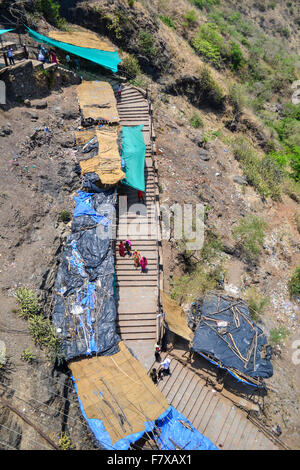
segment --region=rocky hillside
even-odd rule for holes
[[[300,151],[300,105],[292,102],[293,84],[300,79],[299,40],[300,4],[281,0],[220,1],[216,0],[113,0],[92,1],[66,0],[59,2],[61,9],[54,8],[56,1],[24,1],[22,13],[29,25],[37,25],[44,34],[54,27],[72,30],[88,29],[108,38],[117,48],[123,60],[120,70],[133,84],[148,89],[154,104],[154,117],[157,140],[161,204],[203,204],[205,208],[205,235],[203,248],[195,252],[188,251],[185,240],[177,241],[173,233],[163,242],[165,289],[188,310],[192,301],[211,289],[220,289],[248,300],[255,320],[259,322],[274,347],[274,376],[268,382],[272,390],[265,398],[265,410],[260,419],[272,429],[280,426],[282,439],[293,448],[299,448],[299,367],[293,359],[299,335],[300,197],[299,187]],[[14,312],[13,290],[24,283],[49,298],[56,263],[66,226],[57,219],[61,210],[72,210],[71,193],[76,185],[76,176],[72,171],[72,150],[58,129],[71,131],[76,125],[76,111],[73,107],[75,90],[72,86],[67,90],[62,87],[60,96],[49,94],[47,111],[27,110],[19,104],[8,111],[1,111],[3,181],[1,197],[5,208],[1,232],[2,262],[1,299],[11,329],[15,323],[22,329],[22,322]],[[41,128],[48,125],[52,132],[49,148]],[[14,373],[17,384],[19,372],[17,368]],[[2,1],[2,11],[7,7],[7,2]],[[16,353],[12,360],[18,362]]]

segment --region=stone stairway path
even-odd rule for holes
[[[117,285],[119,301],[118,306],[118,330],[121,337],[136,354],[142,363],[148,368],[153,360],[153,351],[157,333],[156,325],[158,309],[158,280],[157,211],[155,191],[156,184],[155,173],[152,160],[151,145],[151,121],[148,101],[144,93],[136,88],[126,84],[123,88],[121,98],[117,98],[117,105],[120,118],[120,126],[133,126],[144,124],[143,133],[146,148],[145,171],[145,184],[144,203],[139,205],[137,190],[124,185],[120,185],[119,192],[119,216],[117,224],[117,244],[122,240],[130,239],[133,251],[136,249],[142,256],[146,256],[148,264],[146,273],[141,273],[141,269],[134,266],[133,259],[128,257],[122,258],[116,249],[116,267]],[[118,85],[112,84],[116,93]]]

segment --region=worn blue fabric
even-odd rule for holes
[[[118,71],[118,65],[121,61],[120,57],[119,57],[117,52],[98,50],[98,49],[82,47],[59,41],[40,34],[27,27],[30,37],[31,37],[40,43],[44,43],[61,49],[72,54],[83,58],[89,60],[102,66],[110,70],[114,73]]]
[[[78,217],[84,215],[91,216],[93,220],[97,223],[101,223],[103,226],[108,227],[111,222],[108,218],[103,215],[98,214],[95,210],[92,205],[92,199],[93,193],[87,193],[83,191],[77,191],[78,197],[73,197],[76,202],[76,206],[72,217]]]

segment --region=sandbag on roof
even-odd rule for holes
[[[193,346],[193,350],[199,353],[203,353],[215,360],[220,362],[224,367],[239,371],[249,377],[258,378],[270,378],[273,374],[273,369],[270,359],[271,354],[267,344],[266,338],[262,331],[252,320],[249,311],[247,303],[240,299],[235,299],[221,295],[212,294],[206,296],[202,302],[200,321],[194,335]]]
[[[83,32],[79,31],[73,32],[69,32],[55,31],[53,30],[49,32],[49,37],[58,41],[68,43],[76,46],[88,48],[98,49],[98,50],[114,52],[115,48],[106,41],[98,37],[96,33],[90,32]]]
[[[125,177],[125,173],[121,169],[121,158],[119,153],[118,140],[118,133],[114,130],[104,129],[102,130],[96,130],[96,135],[98,143],[98,155],[90,159],[82,161],[80,163],[81,170],[83,174],[95,172],[99,177],[102,184],[116,185],[116,184]]]
[[[49,44],[50,45],[61,49],[67,52],[78,56],[91,61],[100,65],[115,72],[118,70],[118,64],[122,61],[119,57],[117,52],[106,51],[90,48],[85,47],[81,47],[64,42],[59,41],[40,34],[27,27],[30,37],[41,43]]]
[[[108,82],[92,81],[83,81],[77,88],[77,92],[80,108],[84,119],[91,119],[97,121],[104,121],[108,123],[119,123],[119,117],[114,92],[111,86]]]
[[[59,331],[66,360],[93,353],[102,354],[112,354],[118,351],[119,337],[116,332],[116,320],[117,314],[114,288],[115,284],[114,253],[111,247],[109,230],[112,225],[115,211],[115,195],[111,192],[104,192],[95,194],[78,191],[77,201],[72,224],[72,233],[67,239],[58,271],[54,289],[54,308],[52,318],[53,324]]]
[[[120,351],[112,356],[96,357],[73,362],[69,364],[84,414],[93,432],[100,443],[106,443],[106,448],[128,449],[131,442],[137,441],[149,427],[147,423],[157,419],[167,410],[169,406],[164,396],[154,384],[141,364],[130,352],[123,342],[119,342]]]
[[[123,125],[121,134],[122,146],[121,157],[125,160],[126,164],[125,170],[126,178],[121,182],[127,185],[138,190],[145,191],[145,177],[144,173],[145,161],[146,147],[142,131],[144,125],[128,127],[124,126]]]
[[[161,292],[163,307],[165,315],[164,319],[166,323],[169,330],[182,337],[189,341],[193,339],[193,334],[192,330],[188,327],[186,317],[184,312],[181,306],[179,305],[173,300],[165,293],[162,290]]]

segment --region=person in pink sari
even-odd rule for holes
[[[140,261],[141,271],[143,274],[145,271],[148,263],[146,258],[147,257],[143,256]]]

